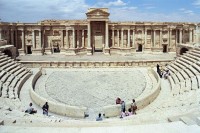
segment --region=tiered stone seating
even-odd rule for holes
[[[178,58],[168,66],[168,68],[171,72],[171,77],[169,77],[169,81],[171,85],[172,90],[174,94],[182,94],[183,92],[187,92],[191,90],[195,90],[199,89],[200,85],[200,64],[199,59],[200,61],[200,52],[197,50],[193,50],[189,52]]]
[[[30,75],[31,74],[29,70],[28,70],[22,65],[16,62],[12,59],[11,59],[2,53],[0,53],[0,85],[1,89],[0,96],[6,98],[11,98],[13,99],[18,98],[18,95],[21,88],[20,87],[22,86],[22,82],[26,82],[24,80],[28,78]]]

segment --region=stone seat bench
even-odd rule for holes
[[[0,76],[0,80],[6,73],[6,71],[2,70],[1,69]]]
[[[5,70],[7,68],[15,64],[14,62],[10,62],[5,65],[1,67],[1,68]]]
[[[10,76],[11,74],[10,73],[6,73],[1,79],[1,80],[4,84]]]
[[[9,70],[11,71],[9,72],[13,74],[21,68],[22,67],[18,65],[18,66],[11,70]]]
[[[17,67],[18,65],[16,62],[15,64],[8,66],[10,67],[5,68],[5,71],[9,72],[13,69]]]
[[[19,98],[19,96],[21,89],[22,86],[29,77],[30,77],[31,73],[30,74],[27,70],[27,73],[24,74],[23,77],[20,78],[17,83],[15,87],[13,87],[14,95],[15,100],[17,98]]]
[[[21,73],[26,70],[24,67],[21,67],[21,68],[17,70],[14,74],[16,76],[17,76]]]
[[[190,65],[197,62],[197,60],[190,57],[191,56],[185,55],[183,56],[181,56],[183,57],[179,59],[187,63],[190,63]]]
[[[199,54],[200,54],[200,51],[195,49],[193,49],[192,52]]]
[[[0,63],[2,63],[8,60],[7,58],[2,58],[1,60],[0,58]]]
[[[29,72],[25,70],[25,71],[22,72],[16,77],[21,78],[26,74]]]
[[[181,71],[182,69],[178,66],[173,63],[172,62],[171,67],[172,67],[177,71]]]
[[[4,98],[8,98],[8,86],[5,84],[3,84],[2,89],[2,97]]]
[[[186,56],[191,58],[197,61],[199,61],[200,59],[200,58],[195,56],[191,53],[187,53],[189,54],[186,54]]]
[[[200,58],[200,54],[192,52],[189,53],[197,58]]]

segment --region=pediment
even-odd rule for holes
[[[89,9],[87,13],[86,14],[88,18],[108,18],[109,14],[110,15],[107,11],[108,10],[103,9],[105,10],[101,9],[97,9],[99,8],[95,9]]]

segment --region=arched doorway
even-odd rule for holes
[[[167,45],[163,45],[163,53],[167,53],[168,52],[167,47]]]
[[[32,54],[32,51],[31,46],[27,46],[27,54]]]
[[[12,58],[12,52],[9,50],[7,49],[2,52],[5,53],[7,55],[9,55],[7,56]]]
[[[138,50],[137,48],[136,52],[142,52],[142,44],[138,44]]]
[[[186,48],[181,48],[180,53],[180,55],[184,55],[182,54],[185,53],[189,50]]]

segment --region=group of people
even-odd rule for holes
[[[37,113],[37,109],[36,111],[33,107],[33,104],[31,103],[30,102],[29,106],[25,112],[26,113],[33,114]],[[43,106],[42,108],[43,112],[43,114],[48,116],[48,112],[49,108],[48,102],[46,102]]]
[[[118,97],[116,100],[116,104],[121,104],[121,111],[120,118],[121,118],[135,114],[136,114],[137,106],[134,98],[132,101],[130,109],[129,107],[127,111],[126,110],[126,106],[125,102]]]
[[[167,79],[168,77],[169,75],[170,77],[170,73],[169,69],[164,70],[160,69],[160,67],[157,63],[157,73],[159,74],[160,78],[162,78]]]

